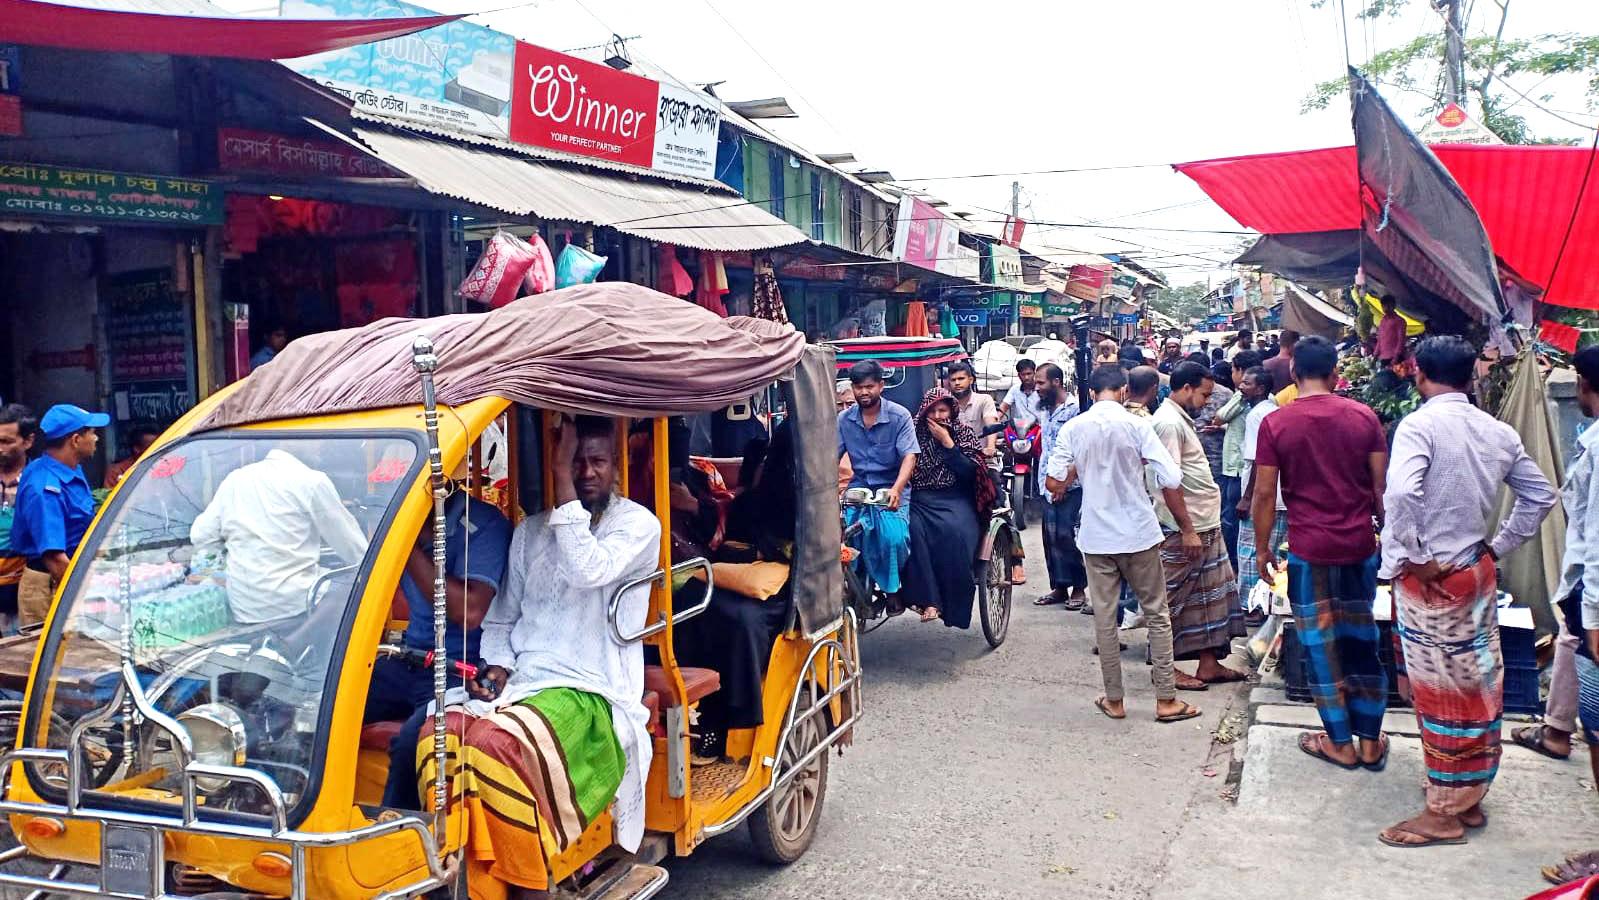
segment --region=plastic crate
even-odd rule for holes
[[[1295,702],[1310,702],[1314,699],[1309,687],[1302,645],[1298,641],[1294,621],[1290,619],[1284,622],[1280,663],[1285,684],[1285,692],[1288,699]],[[1379,660],[1387,677],[1388,691],[1387,702],[1389,707],[1409,707],[1409,699],[1400,692],[1400,678],[1403,674],[1402,664],[1396,665],[1397,643],[1390,622],[1378,622],[1379,638],[1378,648]]]
[[[1509,668],[1537,668],[1537,655],[1535,639],[1536,632],[1532,629],[1500,626],[1501,649],[1505,666]]]
[[[1504,672],[1504,685],[1503,690],[1505,713],[1536,715],[1543,713],[1544,705],[1540,697],[1539,670],[1534,666],[1511,666],[1508,661]]]
[[[1280,657],[1280,664],[1285,684],[1285,692],[1288,699],[1295,702],[1311,702],[1313,698],[1309,689],[1302,648],[1298,640],[1294,621],[1290,619],[1284,622],[1281,634],[1282,641]]]

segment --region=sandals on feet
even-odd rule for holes
[[[1560,754],[1548,748],[1544,742],[1545,725],[1539,725],[1517,728],[1512,731],[1512,740],[1515,744],[1552,759],[1563,761],[1569,760],[1571,753]]]
[[[1370,771],[1377,772],[1383,771],[1386,767],[1388,760],[1391,742],[1387,735],[1380,736],[1380,754],[1377,760],[1370,762],[1360,760],[1360,765]]]
[[[1563,885],[1573,881],[1589,878],[1599,874],[1599,849],[1569,856],[1556,865],[1542,867],[1541,873],[1545,880],[1556,885]]]
[[[1033,605],[1038,606],[1048,606],[1065,604],[1069,603],[1066,599],[1057,597],[1053,592],[1042,595],[1033,601]]]
[[[1353,771],[1363,767],[1357,756],[1356,762],[1346,763],[1331,756],[1326,752],[1325,746],[1326,732],[1315,732],[1301,735],[1297,742],[1300,750],[1308,755],[1326,762],[1343,769]]]
[[[940,613],[937,608],[929,607],[922,610],[920,616],[920,622],[925,623],[936,621],[940,618]]]
[[[1099,697],[1093,703],[1099,711],[1107,717],[1116,720],[1121,720],[1126,718],[1126,714],[1125,710],[1120,714],[1114,714],[1108,706],[1108,700],[1104,697]]]
[[[1415,848],[1448,845],[1461,845],[1469,843],[1464,835],[1451,837],[1428,835],[1415,829],[1408,820],[1379,833],[1378,840],[1385,845],[1398,848]],[[1408,841],[1400,839],[1396,835],[1406,835],[1423,839],[1419,841]]]
[[[1155,722],[1165,724],[1183,721],[1199,717],[1202,713],[1201,709],[1183,701],[1179,711],[1163,715],[1157,714]]]

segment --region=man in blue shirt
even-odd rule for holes
[[[464,488],[458,488],[446,502],[446,654],[451,661],[478,662],[480,625],[504,580],[512,531],[509,521],[491,504],[469,498]],[[390,744],[390,765],[383,801],[384,807],[421,810],[415,771],[419,734],[434,696],[432,667],[417,664],[421,659],[387,658],[377,660],[364,716],[366,722],[407,720]],[[435,576],[432,552],[432,521],[429,517],[407,559],[400,587],[409,615],[402,643],[418,657],[434,649],[432,590]],[[459,685],[462,679],[452,674],[451,685]]]
[[[1039,495],[1044,501],[1043,529],[1045,557],[1052,590],[1034,601],[1039,606],[1062,604],[1069,610],[1082,610],[1086,602],[1087,573],[1075,536],[1082,505],[1081,485],[1074,483],[1060,501],[1055,501],[1046,489],[1044,466],[1038,466],[1037,485]],[[1052,362],[1037,368],[1036,380],[1041,428],[1041,460],[1048,460],[1066,423],[1079,412],[1077,400],[1065,388],[1063,370]]]
[[[887,506],[872,511],[880,521],[867,529],[863,557],[867,570],[882,589],[891,594],[899,590],[899,566],[909,553],[908,486],[920,450],[911,413],[901,405],[882,398],[884,379],[882,366],[871,359],[854,364],[848,374],[857,403],[838,415],[838,452],[841,459],[847,454],[854,471],[849,486],[889,490]],[[863,513],[852,507],[846,513],[852,521]]]
[[[94,457],[99,438],[96,430],[110,424],[107,414],[90,412],[68,403],[52,406],[39,421],[39,432],[46,446],[42,455],[27,465],[19,479],[11,537],[11,552],[26,559],[26,567],[18,586],[19,619],[25,624],[41,621],[96,510],[90,485],[82,469],[82,463]]]

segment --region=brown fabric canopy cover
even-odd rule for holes
[[[439,404],[455,405],[490,396],[567,412],[639,417],[718,410],[743,399],[789,372],[800,359],[806,339],[791,326],[741,317],[723,319],[694,304],[634,284],[614,282],[576,286],[518,300],[492,312],[421,319],[388,318],[360,328],[313,334],[291,342],[272,362],[253,373],[194,429],[200,431],[278,419],[420,404],[420,384],[412,366],[411,343],[419,332],[431,338],[439,361],[436,377]]]

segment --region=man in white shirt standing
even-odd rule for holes
[[[1243,464],[1240,478],[1242,487],[1236,510],[1240,525],[1238,536],[1238,569],[1239,595],[1247,606],[1250,594],[1261,578],[1254,529],[1250,522],[1255,478],[1255,464],[1261,423],[1279,407],[1272,393],[1276,387],[1273,377],[1264,366],[1255,366],[1245,372],[1240,391],[1250,406],[1246,418],[1241,453]],[[1274,554],[1287,539],[1287,519],[1285,506],[1279,489],[1275,506],[1276,512],[1271,534],[1271,549]]]
[[[1081,480],[1084,494],[1078,542],[1088,573],[1088,593],[1094,608],[1097,644],[1106,693],[1094,703],[1110,719],[1126,718],[1116,611],[1124,582],[1139,599],[1147,624],[1156,690],[1156,721],[1166,723],[1198,717],[1201,710],[1176,698],[1171,624],[1160,552],[1164,537],[1145,486],[1146,463],[1183,538],[1184,552],[1196,558],[1203,548],[1191,522],[1182,489],[1183,475],[1147,421],[1133,416],[1121,405],[1128,378],[1120,366],[1100,366],[1090,375],[1088,386],[1095,404],[1063,426],[1046,466],[1046,487],[1058,503],[1074,480]]]
[[[260,459],[225,476],[210,502],[191,525],[190,540],[197,552],[226,553],[227,597],[234,622],[248,625],[300,616],[308,611],[309,592],[323,572],[320,559],[325,544],[346,564],[358,564],[366,554],[369,541],[352,514],[344,506],[330,477],[306,464],[293,450],[311,446],[311,441],[285,441],[272,448]]]

